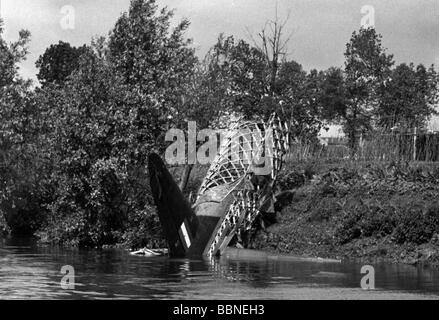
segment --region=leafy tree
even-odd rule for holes
[[[354,32],[345,54],[346,60],[345,69],[331,68],[325,72],[325,76],[321,86],[321,92],[322,118],[328,121],[343,124],[345,131],[349,138],[351,147],[354,153],[360,133],[380,128],[388,130],[396,126],[405,128],[424,127],[430,116],[435,113],[434,107],[437,103],[438,95],[437,87],[438,83],[438,76],[433,67],[427,69],[422,65],[417,66],[402,64],[393,69],[393,55],[387,55],[381,44],[381,36],[373,29],[361,29],[358,33]]]
[[[393,70],[380,95],[380,103],[376,113],[379,127],[389,130],[394,127],[407,128],[424,128],[431,115],[436,114],[435,107],[438,101],[438,84],[439,78],[433,66],[427,69],[421,64],[416,67],[412,64],[407,65],[403,63],[399,65]]]
[[[319,72],[313,71],[308,74],[304,71],[301,65],[294,61],[279,61],[279,69],[276,73],[274,85],[271,73],[272,64],[267,63],[266,53],[242,40],[236,42],[232,36],[226,38],[220,35],[216,45],[212,48],[208,57],[208,72],[213,80],[214,86],[217,90],[217,105],[216,109],[220,110],[228,116],[234,112],[242,115],[248,119],[267,119],[273,111],[277,112],[282,118],[291,124],[291,132],[293,136],[306,139],[316,134],[319,130],[321,124],[318,119],[319,107],[317,98],[319,82],[321,77]]]
[[[78,68],[79,60],[80,56],[86,52],[87,48],[85,45],[81,47],[73,47],[68,43],[61,41],[58,43],[47,48],[44,54],[40,56],[36,63],[36,65],[39,70],[37,77],[41,84],[44,86],[50,83],[55,84],[61,84],[65,82],[67,78],[74,70]]]
[[[294,61],[286,61],[281,65],[276,83],[276,94],[284,94],[287,92],[295,97],[301,96],[301,89],[306,79],[307,74],[302,65]]]
[[[124,13],[118,20],[114,28],[110,34],[108,46],[109,50],[109,59],[115,69],[124,79],[125,83],[144,97],[153,96],[157,103],[160,117],[156,119],[165,129],[168,117],[175,115],[175,108],[181,106],[185,93],[182,84],[190,80],[193,74],[197,60],[193,50],[190,46],[191,40],[185,39],[184,34],[189,25],[189,20],[182,20],[174,29],[170,28],[173,12],[166,9],[159,10],[154,0],[132,0],[128,13]]]
[[[390,74],[393,63],[393,56],[386,54],[381,42],[381,36],[376,32],[374,28],[362,28],[357,32],[355,31],[346,47],[345,58],[344,76],[342,82],[339,72],[333,70],[329,72],[329,78],[326,84],[332,86],[337,83],[344,86],[338,89],[327,87],[326,90],[335,90],[344,94],[343,98],[340,97],[328,104],[328,108],[325,112],[326,116],[333,119],[338,119],[344,126],[344,130],[349,139],[349,143],[353,153],[355,153],[360,135],[372,129],[373,121],[373,114],[379,103],[380,90],[382,89]]]
[[[321,94],[319,98],[321,106],[320,113],[321,118],[331,123],[335,122],[336,123],[342,121],[347,118],[347,107],[345,81],[343,69],[333,67],[325,71],[321,85]]]
[[[45,93],[46,102],[50,104],[46,109],[45,120],[51,122],[45,152],[54,160],[50,184],[54,189],[55,200],[48,206],[51,212],[47,228],[51,240],[72,243],[81,246],[98,246],[124,240],[122,236],[128,225],[137,215],[148,216],[154,221],[149,203],[148,186],[144,168],[147,154],[157,148],[156,138],[162,130],[155,123],[155,101],[150,100],[148,104],[134,92],[115,71],[113,67],[89,51],[80,58],[79,65],[62,87],[52,86]],[[143,114],[142,127],[139,128],[139,114]]]
[[[47,229],[49,238],[56,241],[73,243],[82,246],[97,246],[124,241],[136,246],[154,245],[154,241],[160,241],[161,235],[157,217],[154,213],[146,169],[146,161],[149,153],[163,151],[165,145],[164,132],[168,126],[184,119],[183,114],[190,113],[183,108],[188,103],[187,94],[192,91],[190,84],[194,76],[196,59],[188,41],[182,38],[188,22],[183,22],[173,30],[169,32],[172,13],[164,9],[159,11],[153,1],[132,0],[129,12],[119,18],[107,41],[102,38],[93,41],[92,46],[81,55],[78,66],[61,86],[51,85],[42,90],[40,100],[46,104],[44,117],[48,128],[46,153],[53,162],[50,184],[54,188],[55,200],[49,205],[50,213]],[[173,115],[176,119],[171,121],[167,115]]]
[[[267,71],[264,55],[256,48],[251,46],[246,42],[242,40],[236,42],[233,36],[226,37],[220,35],[217,42],[210,51],[207,60],[207,68],[212,84],[222,91],[217,91],[218,96],[217,102],[220,104],[216,107],[226,114],[237,113],[243,114],[247,118],[251,118],[265,115],[263,101],[268,95]]]
[[[39,125],[39,115],[37,106],[30,91],[30,82],[22,79],[18,73],[18,63],[25,59],[28,52],[28,45],[30,38],[30,32],[23,30],[19,32],[19,39],[9,45],[2,39],[2,22],[0,19],[0,214],[4,215],[13,233],[28,234],[36,230],[42,222],[43,216],[40,211],[39,174],[40,163],[36,148]]]
[[[278,75],[276,87],[277,89],[276,95],[280,101],[281,113],[289,122],[291,126],[291,135],[303,141],[308,141],[315,138],[322,124],[319,118],[320,112],[320,89],[322,78],[322,73],[316,70],[312,70],[308,73],[304,71],[301,65],[294,61],[287,61],[282,64]]]
[[[15,82],[17,84],[26,84],[23,80],[19,78],[18,73],[18,68],[17,64],[24,59],[28,53],[28,43],[30,39],[30,32],[26,30],[21,30],[19,33],[19,39],[15,42],[9,45],[6,42],[2,37],[3,31],[3,22],[0,18],[0,88],[5,91],[6,87]],[[0,95],[0,99],[4,99],[9,96],[5,94]]]
[[[131,89],[137,91],[143,100],[152,97],[156,101],[155,106],[156,111],[154,120],[164,131],[172,126],[182,127],[185,121],[190,120],[194,113],[192,96],[199,94],[193,90],[199,88],[194,77],[198,60],[195,55],[194,49],[190,47],[192,41],[183,37],[189,25],[189,20],[182,20],[174,29],[170,28],[173,11],[169,11],[165,8],[159,10],[154,0],[132,0],[129,11],[120,17],[110,35],[108,46],[108,51],[109,60]],[[189,177],[191,167],[186,167],[185,176]],[[165,140],[163,135],[156,140]],[[188,181],[184,177],[181,181]],[[184,188],[185,182],[180,186]]]

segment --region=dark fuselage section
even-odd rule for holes
[[[217,201],[205,201],[198,205],[192,208],[163,162],[158,155],[153,154],[149,157],[148,165],[150,180],[150,185],[163,231],[168,243],[170,256],[175,257],[198,257],[206,255],[207,249],[211,241],[212,235],[218,224],[218,223],[224,212],[223,204],[221,204]]]

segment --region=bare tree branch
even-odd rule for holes
[[[247,27],[247,32],[254,46],[263,54],[270,71],[270,78],[269,80],[271,93],[273,94],[275,89],[275,84],[278,70],[288,51],[288,44],[290,41],[293,34],[292,31],[285,39],[284,32],[291,15],[291,10],[288,10],[287,17],[281,21],[278,15],[278,5],[276,3],[274,20],[270,19],[266,21],[262,29],[258,34],[258,40],[253,35]]]

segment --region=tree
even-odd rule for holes
[[[360,135],[372,129],[372,120],[373,112],[376,108],[379,102],[379,89],[383,87],[384,83],[388,79],[393,62],[393,56],[386,54],[381,42],[381,35],[377,34],[374,28],[361,28],[358,32],[354,32],[349,42],[346,47],[345,58],[344,78],[346,108],[343,110],[338,110],[338,115],[341,119],[344,125],[345,132],[349,139],[349,144],[353,153],[355,153]]]
[[[111,64],[95,55],[91,49],[81,56],[78,67],[66,81],[63,86],[50,86],[40,92],[39,102],[45,104],[46,144],[42,151],[51,161],[49,184],[53,193],[53,200],[48,207],[50,211],[47,228],[49,240],[83,246],[98,246],[124,241],[123,235],[130,224],[145,223],[151,225],[150,233],[142,235],[142,239],[151,243],[155,238],[159,239],[157,228],[158,222],[152,211],[148,180],[144,171],[148,153],[160,150],[160,143],[156,140],[162,129],[154,120],[156,116],[155,100],[142,98],[127,85]],[[145,115],[139,128],[139,114]]]
[[[54,190],[54,200],[50,205],[49,225],[46,229],[50,239],[61,242],[69,242],[83,246],[98,246],[126,240],[134,246],[154,245],[155,240],[160,241],[160,230],[157,217],[154,213],[146,169],[147,156],[152,152],[163,152],[165,145],[164,135],[167,127],[185,119],[176,112],[186,112],[182,107],[188,103],[187,94],[192,90],[189,84],[193,76],[196,59],[188,41],[183,40],[183,33],[187,26],[186,20],[170,32],[170,20],[172,14],[164,9],[159,11],[153,1],[133,0],[128,13],[122,14],[111,33],[108,41],[102,38],[95,40],[80,57],[78,66],[61,86],[48,86],[40,92],[45,111],[44,116],[48,133],[45,153],[54,160],[50,183]],[[169,115],[175,116],[175,120],[169,119]]]
[[[276,93],[280,94],[284,94],[287,92],[296,97],[301,95],[301,88],[306,79],[307,75],[306,71],[303,69],[302,65],[294,61],[286,61],[281,65],[276,83]]]
[[[217,108],[230,118],[230,114],[235,113],[241,114],[247,119],[261,119],[266,120],[273,112],[277,112],[281,118],[291,124],[291,132],[293,136],[306,139],[316,134],[319,130],[321,123],[318,118],[318,101],[316,97],[321,76],[319,72],[313,71],[308,74],[303,69],[301,65],[294,61],[284,61],[279,63],[274,85],[272,85],[272,64],[266,63],[272,59],[267,59],[266,55],[259,49],[242,40],[236,42],[232,36],[226,37],[221,35],[217,43],[211,50],[208,57],[208,71],[217,89]]]
[[[425,128],[427,122],[431,115],[436,114],[435,107],[438,101],[438,84],[439,78],[432,65],[428,70],[421,64],[415,67],[412,63],[408,65],[404,63],[399,65],[392,71],[389,81],[386,82],[380,96],[380,103],[376,113],[379,127],[389,130],[394,127],[407,128]]]
[[[136,90],[143,97],[153,96],[156,101],[157,111],[155,121],[163,128],[163,132],[172,126],[182,127],[184,122],[190,119],[193,113],[193,108],[189,107],[192,95],[197,93],[193,90],[197,85],[194,77],[196,70],[197,60],[194,50],[190,46],[192,41],[183,37],[189,25],[189,20],[183,20],[174,28],[170,31],[170,26],[173,12],[164,8],[159,11],[154,0],[132,0],[128,13],[121,16],[110,35],[109,44],[109,58],[116,70],[125,78],[125,83]],[[192,166],[187,166],[182,179],[181,189],[185,188]],[[164,140],[163,135],[160,139]]]
[[[68,43],[61,41],[58,43],[47,48],[44,54],[40,56],[36,63],[37,68],[39,68],[39,72],[36,76],[44,88],[47,84],[60,84],[64,83],[69,75],[78,68],[80,56],[87,51],[87,47],[84,45],[80,47],[73,47]]]
[[[278,16],[278,9],[276,3],[276,11],[274,20],[268,20],[263,28],[258,34],[258,40],[256,40],[250,35],[253,41],[254,46],[262,53],[265,59],[269,76],[268,77],[269,91],[271,95],[275,94],[277,90],[278,73],[281,67],[282,62],[284,61],[287,54],[287,47],[291,37],[291,35],[285,38],[284,34],[285,28],[289,20],[289,14],[283,22]]]
[[[315,138],[321,126],[321,122],[318,118],[318,101],[317,97],[319,89],[319,83],[322,75],[314,69],[308,75],[299,63],[287,60],[288,47],[292,34],[285,35],[285,31],[289,18],[289,14],[282,22],[277,13],[277,6],[274,20],[268,20],[265,25],[259,33],[256,39],[251,36],[254,46],[261,52],[265,62],[265,94],[261,104],[261,108],[264,115],[269,115],[275,110],[281,118],[290,124],[290,135],[303,141]]]
[[[2,38],[2,23],[0,19],[0,215],[4,215],[13,233],[28,234],[36,230],[42,222],[44,215],[40,213],[40,202],[39,183],[40,179],[39,170],[40,161],[36,149],[39,126],[39,114],[37,106],[30,91],[30,82],[22,79],[18,73],[18,63],[25,59],[28,52],[28,45],[30,38],[30,32],[23,30],[19,32],[19,39],[9,45]]]
[[[347,117],[347,108],[345,80],[343,70],[339,68],[333,67],[324,72],[323,80],[321,84],[321,94],[319,98],[321,106],[320,113],[321,118],[330,123],[334,123],[343,122]]]
[[[21,30],[19,33],[19,39],[13,43],[9,46],[2,37],[3,31],[3,22],[0,18],[0,87],[2,90],[6,90],[6,87],[13,83],[19,84],[21,85],[26,84],[18,75],[18,69],[17,64],[21,61],[25,59],[28,52],[28,44],[30,40],[30,32],[26,30]],[[3,98],[8,96],[5,94],[0,95],[0,99],[5,99]]]
[[[157,120],[165,129],[168,117],[175,115],[175,108],[181,105],[185,95],[183,83],[189,81],[193,74],[197,60],[194,51],[190,46],[191,40],[183,38],[189,24],[189,20],[182,20],[175,28],[170,29],[173,12],[164,8],[159,10],[154,0],[132,0],[128,13],[124,13],[118,20],[110,34],[108,46],[109,50],[109,59],[117,72],[123,76],[125,82],[142,96],[153,96],[157,102],[157,106],[160,110],[160,116]]]
[[[264,105],[263,101],[268,95],[267,71],[264,56],[257,48],[253,47],[243,40],[235,41],[233,36],[226,37],[220,35],[217,42],[210,51],[206,60],[207,65],[208,77],[211,81],[210,86],[215,85],[218,89],[216,93],[217,97],[218,107],[223,113],[228,114],[237,113],[242,115],[248,119],[265,116]]]
[[[325,72],[325,77],[321,89],[322,118],[328,121],[343,124],[353,152],[355,152],[360,134],[380,128],[388,131],[395,126],[409,128],[416,127],[420,128],[425,127],[427,121],[431,115],[435,113],[435,106],[438,100],[438,76],[433,67],[427,69],[422,65],[417,66],[402,64],[393,69],[393,56],[387,54],[381,43],[381,36],[372,28],[362,29],[358,32],[354,32],[350,41],[347,45],[345,66],[344,70],[332,68]]]
[[[51,240],[85,246],[97,246],[118,242],[128,220],[128,211],[139,209],[139,203],[146,201],[147,196],[134,201],[130,189],[130,168],[137,165],[139,159],[136,153],[140,151],[140,142],[147,148],[152,148],[154,144],[147,134],[142,141],[137,141],[138,136],[133,134],[131,111],[136,111],[136,99],[130,97],[129,89],[115,73],[112,68],[89,51],[81,56],[78,67],[72,74],[62,87],[52,86],[42,93],[46,95],[39,100],[50,104],[46,108],[45,118],[50,127],[47,137],[47,146],[44,151],[53,161],[50,184],[54,189],[54,199],[50,206],[49,224],[47,228]],[[153,130],[154,125],[144,129]]]
[[[294,61],[285,61],[281,66],[278,76],[276,86],[277,90],[276,94],[280,100],[281,110],[281,114],[287,119],[291,126],[291,135],[302,141],[308,141],[315,138],[320,129],[322,124],[319,118],[320,110],[320,102],[319,97],[322,78],[322,73],[316,70],[312,70],[308,73],[304,71],[301,65]]]

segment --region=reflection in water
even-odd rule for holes
[[[308,298],[405,298],[404,291],[414,293],[419,297],[421,293],[435,297],[439,292],[439,270],[404,265],[384,264],[374,265],[375,269],[377,291],[368,296],[359,287],[361,277],[360,270],[362,265],[355,263],[323,263],[278,261],[266,259],[240,260],[221,259],[208,261],[204,260],[170,259],[166,257],[149,258],[133,256],[122,250],[82,250],[37,246],[31,241],[13,239],[0,242],[0,298],[37,299],[285,299]],[[74,291],[63,290],[59,284],[63,276],[60,272],[63,265],[72,265],[75,270],[76,282]]]

